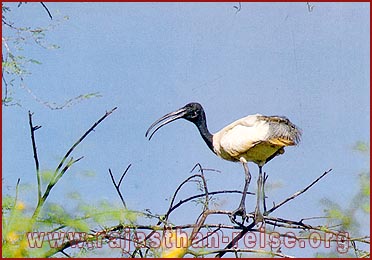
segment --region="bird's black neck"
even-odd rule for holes
[[[214,152],[213,143],[213,136],[209,131],[207,126],[206,117],[204,111],[202,113],[197,120],[198,121],[192,122],[195,124],[199,131],[203,139],[208,146],[211,150],[213,152]]]

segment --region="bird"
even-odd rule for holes
[[[284,153],[284,147],[289,146],[295,146],[300,142],[302,133],[301,129],[294,124],[287,118],[283,116],[267,116],[259,114],[249,115],[235,121],[213,134],[208,130],[206,115],[202,105],[196,102],[191,102],[177,110],[169,113],[156,120],[148,129],[144,135],[150,140],[157,131],[162,127],[171,122],[182,118],[194,124],[197,128],[204,141],[213,153],[224,160],[242,163],[245,175],[245,182],[239,207],[232,214],[234,220],[236,215],[242,216],[243,224],[246,217],[245,199],[249,184],[251,180],[251,175],[248,166],[248,162],[252,162],[258,165],[259,169],[259,174],[257,182],[257,201],[254,216],[256,222],[262,221],[263,217],[260,208],[259,203],[262,194],[262,167],[268,162],[276,156]]]

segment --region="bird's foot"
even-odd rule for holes
[[[256,207],[254,214],[254,220],[255,224],[262,223],[260,222],[264,223],[265,222],[264,219],[265,212],[264,215],[262,214],[260,209],[258,208],[260,207]]]
[[[234,223],[240,226],[243,225],[247,217],[246,211],[244,206],[240,206],[230,214],[229,217],[232,223]],[[242,220],[242,222],[240,222],[236,221],[236,216],[241,216]]]

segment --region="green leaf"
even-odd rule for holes
[[[2,209],[5,210],[9,210],[14,207],[14,202],[15,198],[9,195],[7,195],[2,198]]]
[[[42,63],[40,61],[33,59],[29,59],[28,61],[35,64],[41,65]]]
[[[81,198],[81,194],[77,192],[71,192],[67,194],[66,197],[70,199],[76,200],[80,200]]]
[[[370,149],[369,144],[366,143],[361,141],[359,141],[354,145],[353,149],[360,152],[365,153],[369,153]]]
[[[370,213],[370,203],[366,203],[362,205],[362,208],[365,213]]]
[[[49,183],[51,181],[55,174],[54,175],[54,171],[48,170],[44,171],[43,170],[40,174],[41,179],[43,183]]]
[[[88,224],[83,220],[69,219],[65,221],[66,226],[67,226],[72,228],[77,231],[82,232],[89,232],[90,230],[90,228]]]
[[[360,175],[360,180],[361,192],[362,196],[365,196],[369,198],[370,194],[370,178],[369,173],[368,173],[365,172]]]

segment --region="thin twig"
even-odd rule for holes
[[[204,207],[203,211],[205,211],[209,209],[209,199],[207,183],[204,175],[204,171],[200,163],[197,163],[193,168],[191,171],[193,171],[197,165],[198,167],[199,165],[199,171],[201,174],[201,178],[203,182],[203,186],[205,194],[205,200]]]
[[[64,250],[59,251],[68,258],[70,258],[72,257],[68,254],[64,252]]]
[[[190,176],[181,183],[177,188],[172,197],[172,199],[170,205],[166,214],[165,215],[165,220],[167,220],[169,216],[170,212],[170,210],[173,206],[174,201],[178,193],[182,187],[184,185],[194,178],[198,178],[196,177],[202,178],[202,175],[200,174],[195,174],[191,176]]]
[[[183,200],[181,200],[173,206],[170,210],[170,212],[171,212],[183,204],[189,201],[197,198],[204,197],[205,195],[205,193],[201,193],[203,194],[199,194],[192,196],[191,196]],[[217,191],[209,192],[209,195],[223,194],[234,193],[242,194],[244,192],[237,190],[224,190],[222,191]],[[255,195],[255,193],[250,192],[246,192],[248,193],[246,194]]]
[[[54,179],[52,179],[48,185],[46,190],[43,196],[43,199],[47,199],[46,198],[49,194],[51,190],[54,186],[70,167],[77,162],[84,158],[84,156],[82,156],[75,160],[74,160],[72,156],[70,159],[61,171],[57,175]]]
[[[11,227],[11,223],[12,223],[14,219],[15,221],[14,216],[15,212],[17,208],[16,206],[18,201],[19,191],[19,184],[21,179],[19,178],[18,177],[15,190],[15,194],[14,203],[12,207],[11,208],[9,219],[8,223],[7,224],[3,230],[3,234],[8,234],[9,230]]]
[[[309,2],[306,2],[308,9],[309,12],[312,12],[315,6],[310,4]]]
[[[265,222],[268,223],[269,223],[274,226],[278,226],[278,223],[284,223],[290,225],[295,225],[300,227],[303,229],[313,229],[313,226],[312,226],[308,224],[303,223],[302,220],[298,221],[291,220],[280,218],[265,216]]]
[[[282,206],[289,201],[304,193],[305,192],[311,187],[315,184],[326,175],[330,172],[332,171],[332,169],[328,169],[330,170],[326,171],[319,177],[315,180],[309,185],[302,190],[298,191],[291,196],[287,198],[278,204],[274,206],[270,209],[268,211],[264,212],[265,217],[266,216],[271,213],[277,209]]]
[[[250,225],[246,226],[243,226],[243,228],[241,232],[236,236],[235,236],[229,244],[221,251],[219,251],[215,257],[218,258],[220,258],[225,255],[228,251],[230,249],[244,236],[247,232],[253,230],[251,229],[255,226],[255,222],[253,221]]]
[[[185,199],[181,200],[169,209],[167,213],[168,214],[167,216],[176,209],[185,203],[189,201],[193,200],[197,198],[204,197],[205,195],[205,193],[201,193],[203,194],[199,194],[191,196]],[[242,194],[243,192],[239,190],[224,190],[222,191],[217,191],[209,192],[209,195],[224,194],[235,193]],[[156,224],[157,226],[164,222],[164,219],[166,218],[164,218]],[[155,232],[151,233],[146,237],[146,240],[150,238]],[[249,192],[246,194],[255,195],[255,193]],[[230,213],[232,213],[231,211]]]
[[[72,146],[67,152],[62,159],[55,171],[55,177],[49,183],[43,195],[38,201],[37,205],[32,217],[33,222],[37,220],[36,219],[43,205],[52,189],[57,183],[59,180],[69,168],[70,166],[78,161],[84,157],[81,157],[75,160],[74,161],[72,157],[62,170],[61,169],[63,165],[69,156],[78,145],[85,139],[87,135],[93,131],[95,127],[96,127],[107,117],[117,109],[115,106],[112,110],[108,111],[85,132]]]
[[[196,241],[193,241],[193,244],[197,244],[201,242],[209,237],[213,235],[220,230],[222,230],[220,229],[222,228],[220,224],[214,231],[207,233],[207,235],[202,237],[202,238]],[[202,227],[203,229],[203,226]]]
[[[38,201],[39,199],[40,201],[42,192],[41,191],[41,179],[39,167],[39,163],[37,149],[34,132],[40,128],[42,127],[40,126],[33,126],[32,117],[33,115],[34,114],[29,111],[28,110],[29,119],[29,123],[31,134],[31,139],[32,143],[33,153],[35,164],[37,180],[38,192]]]
[[[232,6],[236,9],[236,13],[234,14],[236,14],[241,11],[242,6],[240,1],[239,3],[238,1],[238,6]]]
[[[125,209],[127,209],[127,207],[121,192],[120,190],[120,186],[123,179],[126,174],[131,166],[131,164],[129,164],[124,172],[121,177],[117,185],[116,182],[111,171],[111,169],[109,169],[109,173],[113,184],[118,194]]]
[[[216,172],[221,173],[221,171],[216,169],[210,168],[202,168],[201,164],[199,163],[197,163],[192,169],[190,172],[191,173],[194,171],[197,166],[198,166],[204,171],[212,171]]]
[[[51,20],[53,20],[53,18],[49,10],[46,5],[42,2],[40,2],[41,4],[47,12]]]
[[[119,181],[118,186],[120,186],[122,181],[124,177],[127,173],[129,169],[131,166],[131,164],[129,164],[124,172],[121,177]]]
[[[207,210],[203,212],[202,213],[198,218],[197,222],[194,227],[191,233],[189,241],[193,241],[195,237],[199,232],[202,227],[203,227],[206,220],[209,215],[221,214],[226,215],[231,215],[232,212],[231,211],[219,210]]]
[[[66,153],[62,159],[55,171],[57,173],[61,168],[65,161],[68,157],[73,151],[86,137],[89,133],[93,131],[96,126],[98,125],[107,117],[114,111],[118,108],[116,107],[115,107],[111,110],[106,112],[104,116],[103,116],[96,122],[80,137],[72,146]]]
[[[182,187],[184,185],[190,181],[192,179],[197,177],[201,177],[201,175],[199,174],[195,174],[191,176],[190,176],[181,183],[177,188],[172,197],[172,199],[169,207],[166,214],[165,215],[163,219],[158,221],[156,225],[158,226],[159,225],[167,221],[171,212],[173,211],[172,209],[174,201],[178,193]],[[156,232],[154,231],[152,232],[146,236],[145,241],[146,241]]]
[[[294,256],[292,256],[286,255],[280,252],[269,251],[253,249],[248,249],[232,248],[228,248],[230,249],[226,249],[202,252],[200,253],[196,253],[199,257],[201,256],[218,253],[216,257],[221,254],[229,253],[235,253],[239,252],[250,253],[263,254],[272,256],[276,256],[284,258],[294,258]]]

